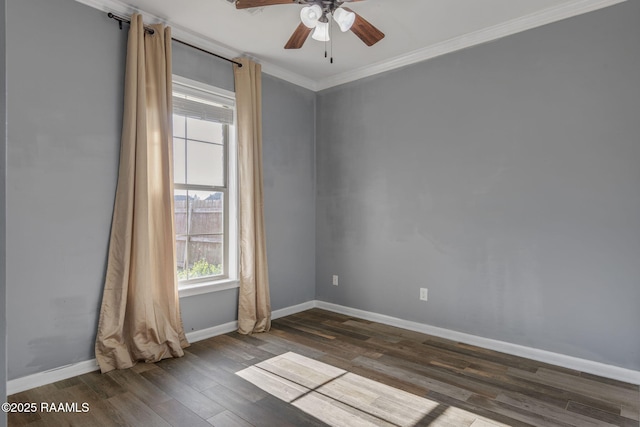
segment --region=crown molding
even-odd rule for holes
[[[225,57],[232,58],[243,56],[250,58],[261,64],[263,72],[272,76],[285,80],[289,82],[313,91],[317,91],[317,85],[314,80],[292,72],[270,63],[263,61],[259,58],[246,52],[241,52],[207,37],[201,35],[176,24],[168,20],[138,9],[118,0],[75,0],[78,2],[102,11],[106,13],[111,12],[118,15],[129,16],[134,13],[139,13],[143,16],[143,20],[148,24],[163,23],[171,27],[172,36],[178,39]]]
[[[274,65],[270,63],[257,60],[262,66],[262,71],[265,73],[310,90],[314,92],[318,91],[318,84],[315,80],[299,75],[301,74],[294,73],[281,67]]]
[[[261,64],[263,72],[313,91],[319,91],[402,67],[501,38],[524,31],[627,1],[628,0],[574,0],[499,24],[469,33],[386,60],[316,81],[265,61],[246,52],[241,52],[161,18],[137,9],[119,0],[75,0],[102,11],[128,16],[135,12],[142,14],[145,22],[152,23],[162,22],[172,27],[172,32],[175,37],[202,48],[227,57],[249,56]]]
[[[575,0],[511,20],[500,24],[475,31],[398,56],[394,58],[372,64],[347,72],[319,80],[316,85],[318,91],[385,72],[440,56],[448,53],[478,45],[534,28],[617,4],[628,0]]]

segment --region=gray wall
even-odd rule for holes
[[[6,21],[5,17],[6,3],[4,0],[0,0],[0,398],[4,403],[6,400],[6,380],[7,376],[6,351],[6,240]],[[5,413],[0,413],[0,427],[6,426],[7,422],[7,418]]]
[[[8,365],[8,378],[12,379],[94,357],[93,346],[105,271],[109,233],[116,185],[122,110],[122,92],[124,69],[125,32],[119,32],[116,24],[103,13],[70,0],[10,0],[7,5],[8,164],[7,185],[7,279]]]
[[[266,234],[272,309],[278,309],[313,300],[315,295],[315,93],[270,76],[263,74],[263,154]]]
[[[71,0],[10,0],[7,6],[8,150],[7,205],[7,298],[11,303],[7,310],[8,338],[8,378],[12,379],[72,363],[92,359],[95,333],[106,265],[108,241],[118,166],[126,31],[119,31],[116,23],[101,12]],[[264,169],[272,184],[265,184],[265,207],[273,309],[307,301],[314,296],[315,261],[313,172],[313,148],[314,94],[264,75],[264,117],[272,123],[264,129]],[[185,331],[199,330],[236,320],[237,291],[231,290],[181,299]],[[174,43],[174,73],[233,90],[232,69],[227,63]],[[297,120],[308,120],[307,125],[289,123],[292,117]],[[286,161],[279,160],[279,152],[291,155]]]
[[[637,331],[640,320],[640,58],[640,2],[632,1],[319,93],[317,101],[317,239],[316,286],[318,299],[423,323],[638,370],[640,366],[640,342]],[[430,289],[427,304],[418,300],[420,286]],[[331,274],[340,275],[340,286],[331,286]]]

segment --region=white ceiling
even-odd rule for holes
[[[383,31],[386,37],[374,46],[368,47],[351,32],[341,33],[336,29],[333,33],[333,65],[324,56],[324,43],[309,38],[300,50],[285,50],[283,46],[299,23],[299,12],[303,6],[296,4],[270,6],[256,9],[236,10],[234,4],[224,0],[128,0],[124,3],[118,0],[76,0],[103,10],[124,14],[137,10],[145,15],[145,23],[160,20],[172,26],[174,36],[224,55],[246,54],[253,57],[263,64],[264,71],[314,90],[318,90],[474,45],[538,26],[621,2],[626,0],[369,0],[353,3],[348,6]]]

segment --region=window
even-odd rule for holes
[[[237,278],[236,161],[234,94],[226,91],[176,76],[173,82],[174,206],[176,256],[179,285],[182,296],[185,289],[209,291],[212,285],[233,283]]]

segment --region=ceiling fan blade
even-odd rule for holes
[[[302,47],[312,30],[312,29],[305,26],[301,22],[290,38],[285,46],[285,49],[298,49]]]
[[[272,5],[287,4],[291,4],[295,3],[295,0],[236,0],[235,4],[237,9],[243,9],[250,8],[267,6]]]
[[[364,42],[367,46],[371,46],[375,44],[384,38],[386,35],[366,20],[352,10],[348,8],[343,6],[342,8],[350,12],[354,12],[356,16],[355,21],[350,30]]]

